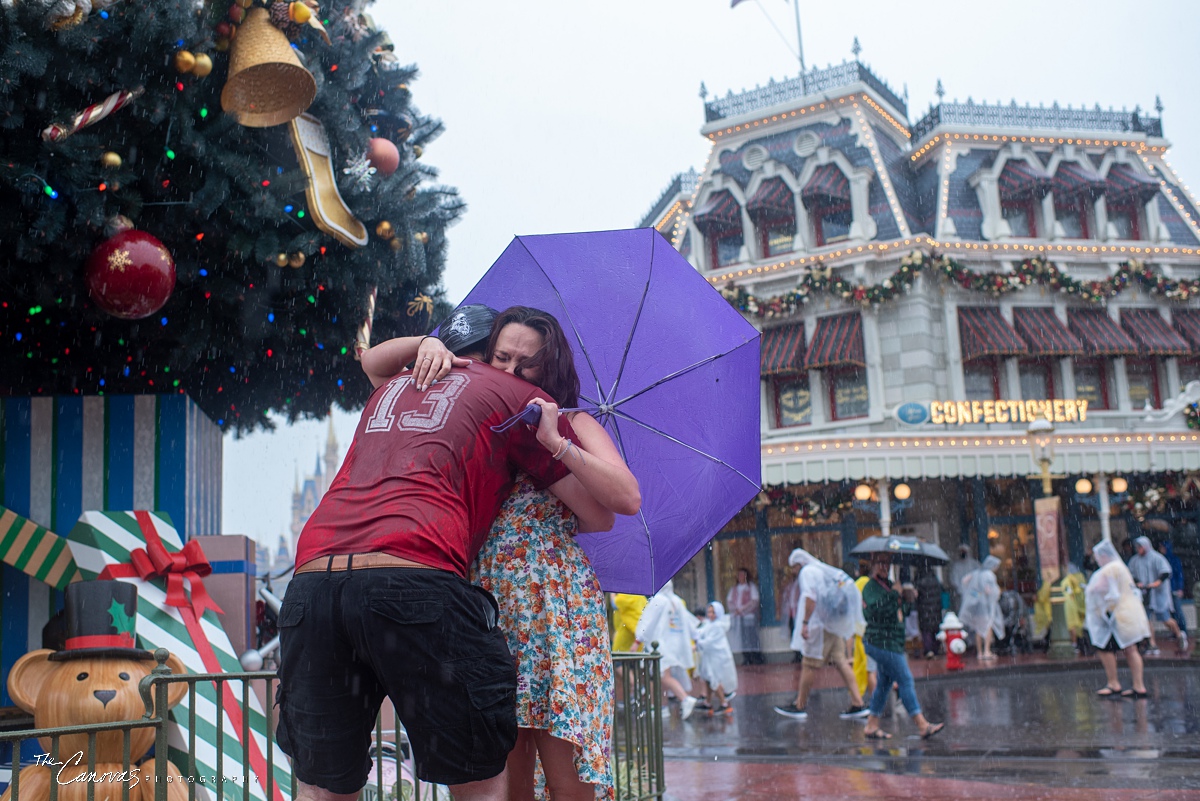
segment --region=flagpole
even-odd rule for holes
[[[797,33],[797,48],[799,59],[801,73],[802,77],[806,70],[803,53],[800,19],[800,14],[798,4],[799,0],[793,0]]]

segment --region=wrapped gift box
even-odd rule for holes
[[[213,573],[203,580],[208,593],[224,612],[218,616],[231,643],[238,654],[255,647],[256,558],[256,541],[244,535],[198,536],[195,541],[199,544],[211,567]]]

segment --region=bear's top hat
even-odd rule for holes
[[[49,660],[56,661],[93,657],[109,657],[153,660],[151,652],[136,647],[137,588],[132,584],[111,580],[98,580],[72,583],[65,589],[65,608],[66,632],[64,649],[49,655]]]

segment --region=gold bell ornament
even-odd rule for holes
[[[289,122],[305,111],[313,102],[316,92],[316,80],[302,65],[284,33],[272,24],[269,10],[254,6],[246,12],[245,19],[231,43],[228,76],[221,95],[222,108],[244,126],[257,128],[273,126]]]

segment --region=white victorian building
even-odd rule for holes
[[[1200,393],[1200,347],[1200,214],[1196,200],[1170,166],[1160,119],[1134,112],[942,102],[911,123],[905,101],[858,61],[706,102],[703,134],[713,146],[702,172],[678,175],[641,224],[656,227],[762,331],[762,449],[765,490],[675,581],[694,603],[725,596],[739,567],[749,568],[761,587],[764,627],[778,626],[789,551],[799,544],[833,564],[848,563],[852,546],[882,529],[922,534],[954,552],[960,543],[1002,558],[1001,583],[1028,596],[1036,590],[1039,564],[1032,503],[1043,491],[1027,428],[1037,418],[1054,424],[1048,453],[1054,493],[1061,498],[1067,559],[1078,563],[1106,531],[1117,544],[1141,532],[1172,539],[1192,585],[1200,568],[1200,432],[1186,422]],[[767,631],[767,646],[782,650],[786,632]]]

